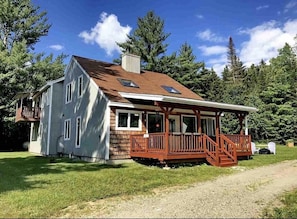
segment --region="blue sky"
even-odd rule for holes
[[[120,55],[120,51],[115,42],[122,42],[126,40],[126,34],[132,34],[137,27],[137,18],[145,16],[148,11],[152,10],[165,21],[164,33],[171,33],[166,41],[169,45],[166,54],[178,51],[181,45],[186,42],[190,44],[198,61],[204,61],[207,67],[214,68],[219,76],[227,62],[226,58],[228,38],[232,37],[239,57],[244,64],[249,67],[252,63],[257,64],[262,60],[267,61],[271,58],[276,56],[278,49],[282,48],[286,42],[293,46],[295,43],[294,38],[297,33],[297,0],[182,0],[83,0],[32,0],[33,4],[40,7],[40,11],[47,11],[48,20],[52,25],[48,36],[41,38],[35,47],[35,52],[41,52],[59,54],[76,55],[111,62]],[[64,61],[68,62],[69,58]]]

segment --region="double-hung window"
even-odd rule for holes
[[[119,130],[141,130],[141,112],[135,111],[121,110],[117,110],[116,115],[116,129]]]
[[[77,93],[78,97],[81,97],[83,92],[83,76],[82,75],[78,77],[78,88]]]
[[[71,121],[70,119],[66,119],[64,122],[64,140],[70,140],[71,132]]]
[[[76,148],[79,148],[80,147],[81,131],[81,118],[80,116],[76,118],[76,140],[75,144]]]
[[[66,104],[72,101],[72,91],[73,87],[72,89],[72,83],[68,83],[66,86]]]

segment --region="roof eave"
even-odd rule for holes
[[[190,105],[205,107],[207,107],[217,109],[229,111],[248,112],[257,112],[258,110],[257,108],[248,106],[229,104],[216,102],[201,100],[197,100],[193,99],[176,97],[159,95],[142,94],[132,93],[119,92],[120,95],[125,98],[135,99],[148,100],[164,102],[176,103]]]

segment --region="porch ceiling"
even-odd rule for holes
[[[205,109],[207,108],[207,109],[215,111],[234,112],[246,112],[246,113],[259,111],[256,107],[251,107],[240,105],[229,104],[216,102],[201,100],[197,100],[186,98],[181,98],[168,96],[158,95],[143,94],[131,93],[119,92],[121,96],[128,99],[143,100],[149,100],[153,101],[169,103],[186,105],[189,106],[194,106],[201,107]]]

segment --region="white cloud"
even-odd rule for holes
[[[195,16],[199,19],[203,19],[205,17],[203,15],[199,14],[198,14]]]
[[[203,40],[213,42],[219,43],[217,42],[223,42],[227,41],[227,39],[217,35],[214,33],[212,33],[210,29],[206,29],[205,31],[199,32],[197,33],[197,37]]]
[[[207,62],[208,68],[213,68],[216,73],[217,73],[220,78],[221,76],[223,71],[227,63],[227,55],[226,51],[224,52],[226,53],[222,54],[216,58],[209,59]],[[225,49],[226,50],[226,46]]]
[[[294,8],[297,4],[297,1],[293,0],[294,1],[291,1],[287,4],[286,5],[284,11],[284,13],[287,13],[290,9]]]
[[[204,46],[199,46],[198,48],[201,50],[203,55],[206,56],[217,55],[225,53],[227,53],[227,46],[208,46],[210,47]]]
[[[98,21],[96,25],[89,31],[84,31],[79,34],[79,37],[83,38],[85,43],[89,44],[93,44],[96,43],[101,48],[105,50],[107,54],[107,55],[111,56],[112,55],[114,51],[121,52],[119,46],[115,43],[122,43],[126,41],[129,34],[132,28],[129,26],[121,26],[116,15],[112,14],[108,15],[107,13],[103,12],[100,17],[100,21]]]
[[[262,60],[267,61],[272,58],[278,56],[278,50],[282,48],[286,42],[292,46],[294,45],[294,38],[296,33],[297,25],[297,19],[295,20],[291,20],[282,25],[277,24],[277,22],[273,21],[267,22],[255,27],[241,32],[249,35],[249,40],[242,43],[240,52],[239,56],[241,60],[246,66],[250,66],[252,64],[258,64]]]
[[[269,5],[262,5],[260,6],[259,6],[255,9],[257,10],[261,10],[269,8]]]
[[[59,51],[65,48],[64,47],[64,46],[58,44],[54,44],[56,45],[52,45],[48,47],[54,50]]]

